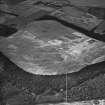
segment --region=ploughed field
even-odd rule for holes
[[[34,74],[47,75],[51,75],[64,74],[78,71],[82,68],[90,64],[95,62],[99,62],[104,60],[105,44],[102,42],[88,37],[83,34],[76,31],[72,29],[68,28],[57,22],[49,20],[48,21],[46,20],[47,21],[35,22],[30,24],[24,29],[20,30],[16,33],[6,38],[1,38],[0,43],[1,43],[0,48],[1,52],[3,52],[9,59],[15,63],[21,68],[26,71]]]

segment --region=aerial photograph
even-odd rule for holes
[[[105,105],[105,0],[0,0],[0,105]]]

